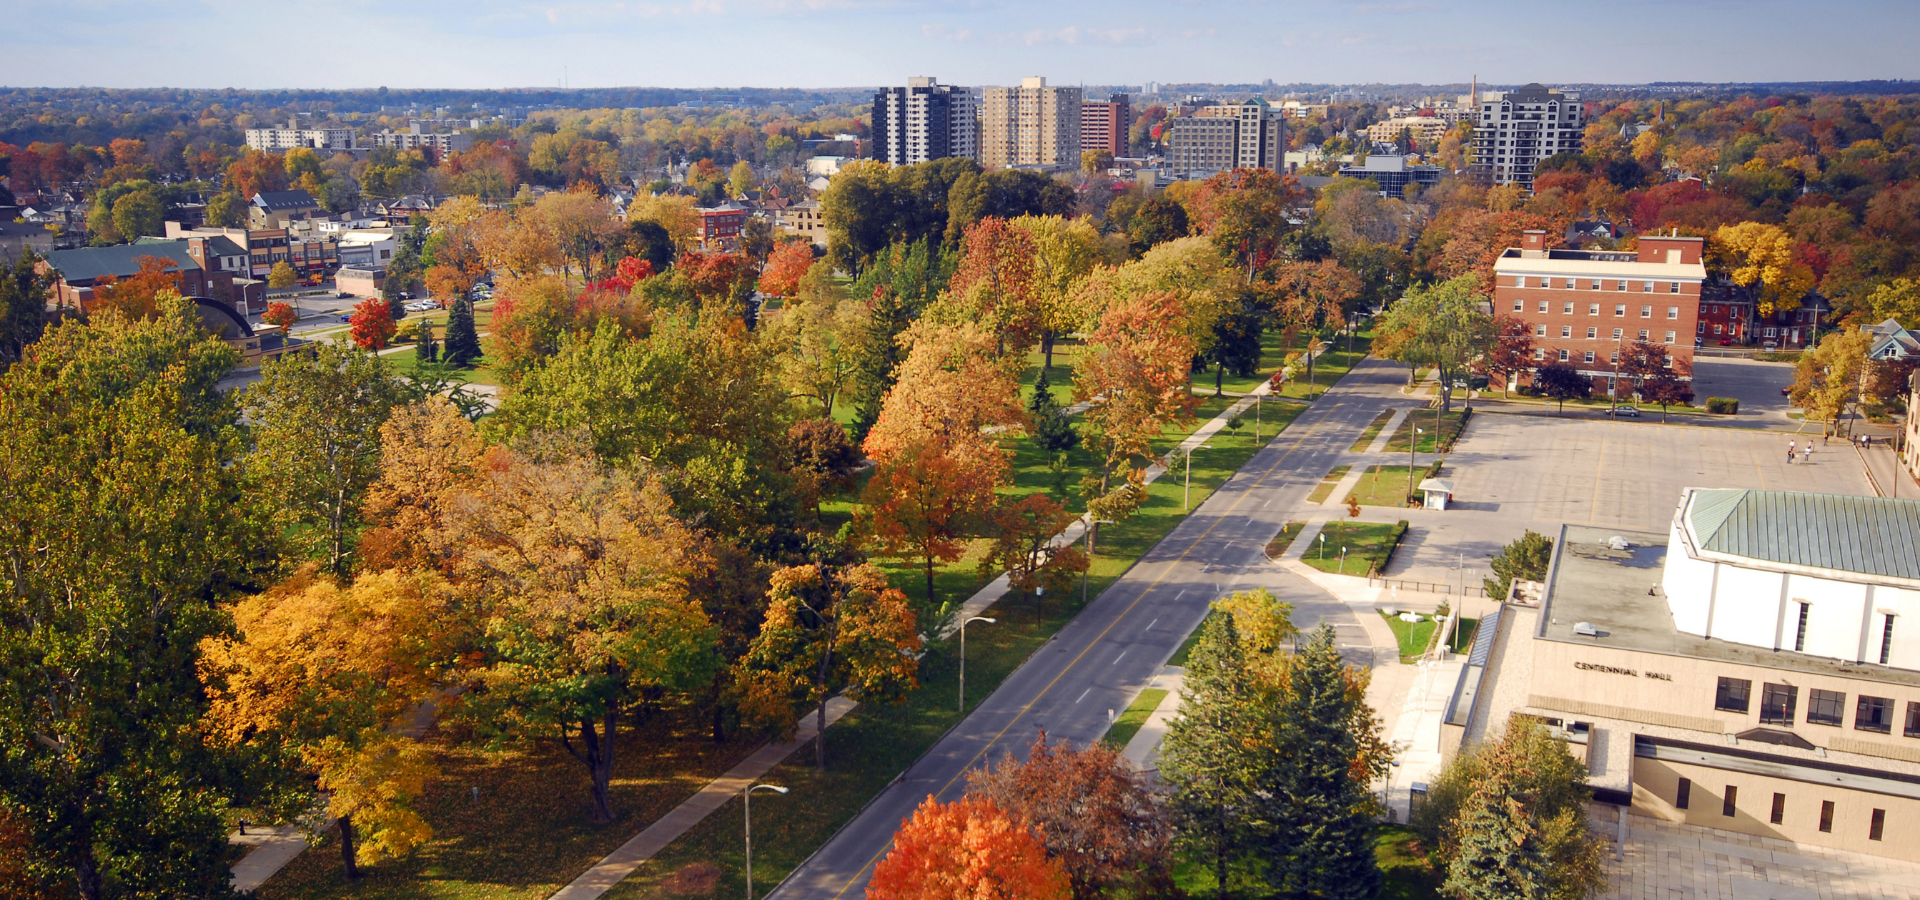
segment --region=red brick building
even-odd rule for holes
[[[1082,101],[1081,106],[1081,151],[1105,151],[1117,157],[1127,156],[1131,118],[1129,97],[1124,94],[1115,94],[1106,101]]]
[[[1586,251],[1546,249],[1544,231],[1527,231],[1521,247],[1508,249],[1495,263],[1494,312],[1518,317],[1533,326],[1534,355],[1539,364],[1567,362],[1592,379],[1596,393],[1616,393],[1616,366],[1622,349],[1641,339],[1665,345],[1675,365],[1690,373],[1700,314],[1701,288],[1706,279],[1702,238],[1642,236],[1635,251]]]
[[[700,229],[698,235],[703,251],[731,250],[737,247],[739,238],[749,214],[746,208],[736,203],[729,201],[712,208],[695,208],[694,212],[699,216]]]

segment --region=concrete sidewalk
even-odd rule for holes
[[[807,715],[792,741],[764,746],[642,831],[552,896],[552,900],[595,900],[687,831],[710,815],[817,735],[815,715]],[[829,727],[855,706],[853,701],[837,696],[827,703],[827,718]]]
[[[1184,684],[1185,668],[1176,666],[1166,666],[1144,689],[1160,689],[1168,692],[1121,753],[1134,770],[1157,776],[1157,763],[1159,747],[1181,705],[1181,691]]]

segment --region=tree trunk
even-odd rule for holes
[[[724,710],[722,702],[723,687],[722,686],[723,674],[716,674],[712,682],[711,698],[712,708],[712,739],[717,745],[726,741],[725,731]]]
[[[77,890],[82,900],[101,900],[103,893],[103,884],[93,847],[91,823],[83,821],[75,830],[73,862]]]
[[[934,602],[935,586],[935,559],[930,555],[926,557],[924,566],[925,574],[927,600],[930,605]]]
[[[1052,367],[1052,361],[1055,339],[1055,335],[1050,331],[1042,333],[1043,370],[1050,371]]]
[[[1222,395],[1222,383],[1224,368],[1224,362],[1216,363],[1215,396],[1218,397]]]
[[[340,838],[340,849],[342,858],[344,875],[347,880],[351,881],[360,877],[356,862],[357,848],[357,835],[350,816],[342,816],[337,821]]]
[[[816,713],[816,724],[817,728],[815,744],[816,766],[817,771],[824,771],[826,766],[825,757],[826,713],[825,707],[827,699],[823,691]]]
[[[597,823],[611,822],[614,818],[610,795],[610,783],[614,760],[614,742],[616,731],[616,713],[610,708],[602,717],[603,721],[598,729],[592,719],[582,718],[579,723],[584,752],[574,750],[570,743],[566,744],[568,751],[589,768],[591,794],[593,807],[589,819]]]

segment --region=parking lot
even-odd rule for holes
[[[1748,488],[1873,495],[1857,453],[1842,440],[1816,446],[1811,463],[1785,461],[1788,440],[1804,443],[1807,436],[1748,430],[1659,423],[1657,419],[1613,422],[1602,419],[1485,414],[1476,416],[1441,476],[1454,483],[1456,501],[1446,510],[1368,510],[1367,520],[1403,517],[1413,526],[1385,573],[1389,578],[1438,583],[1477,585],[1494,553],[1528,529],[1553,536],[1563,522],[1665,532],[1684,487]]]
[[[1703,405],[1708,397],[1730,397],[1740,401],[1739,418],[1755,417],[1770,420],[1774,425],[1787,422],[1786,412],[1791,405],[1781,389],[1793,384],[1795,368],[1791,363],[1760,362],[1738,358],[1717,358],[1697,357],[1694,362],[1693,376],[1696,405]]]

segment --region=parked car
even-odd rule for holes
[[[1636,418],[1640,417],[1640,411],[1635,407],[1628,405],[1616,405],[1610,409],[1609,414],[1614,417]]]
[[[340,291],[335,295],[340,299],[349,299],[353,296],[351,293],[344,291]]]
[[[338,321],[342,323],[350,323],[352,319],[352,313],[338,315]]]

